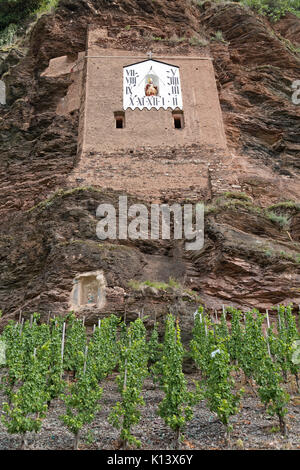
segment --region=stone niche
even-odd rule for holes
[[[82,273],[76,276],[73,282],[73,287],[71,295],[71,309],[76,310],[83,308],[102,308],[105,304],[105,297],[106,283],[104,275],[102,271],[92,271],[90,272]]]

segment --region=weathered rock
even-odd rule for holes
[[[159,52],[159,43],[152,40],[151,36],[159,37],[180,55],[194,52],[188,40],[195,35],[212,39],[217,31],[222,31],[225,42],[211,41],[210,45],[198,49],[213,57],[227,137],[231,151],[226,157],[226,166],[220,167],[217,158],[207,170],[208,188],[203,195],[207,201],[219,192],[244,190],[256,205],[262,207],[286,199],[299,200],[299,108],[291,102],[292,82],[300,77],[300,59],[284,39],[299,44],[300,20],[289,14],[275,25],[236,4],[217,5],[206,1],[201,8],[192,2],[124,0],[113,2],[106,0],[61,0],[56,13],[43,16],[34,26],[25,47],[1,55],[0,73],[7,86],[7,105],[0,107],[0,181],[2,222],[0,232],[0,305],[4,313],[1,325],[18,316],[21,308],[25,316],[37,309],[45,318],[49,311],[63,315],[69,309],[73,280],[77,274],[102,269],[107,281],[107,303],[102,310],[87,306],[80,309],[80,315],[86,315],[88,324],[94,324],[99,316],[114,312],[133,320],[143,309],[149,326],[156,319],[161,320],[168,311],[181,315],[184,342],[190,338],[192,315],[198,303],[192,295],[146,288],[145,295],[128,287],[129,279],[167,281],[173,277],[198,294],[208,309],[220,309],[223,303],[241,306],[265,308],[280,302],[300,304],[299,252],[300,230],[299,213],[292,213],[289,230],[282,229],[260,213],[243,206],[225,207],[207,217],[205,248],[198,253],[185,253],[181,242],[128,241],[124,244],[100,242],[96,237],[96,208],[101,201],[114,202],[119,195],[111,190],[74,189],[51,197],[57,189],[65,189],[67,176],[76,164],[78,121],[78,110],[60,116],[56,109],[74,82],[70,72],[58,77],[43,76],[51,58],[66,56],[72,64],[85,49],[87,25],[92,22],[108,30],[100,45],[145,52],[155,46]],[[178,194],[165,191],[163,202],[176,201]],[[192,199],[195,195],[187,180],[186,199]],[[207,162],[200,153],[192,159]],[[183,41],[170,41],[174,34]],[[28,211],[42,201],[40,207]]]

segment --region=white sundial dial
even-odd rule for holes
[[[179,71],[179,67],[164,63],[153,59],[149,59],[141,62],[124,67],[123,72],[123,107],[125,111],[127,108],[136,109],[149,109],[153,108],[157,109],[161,108],[182,109],[182,98]]]

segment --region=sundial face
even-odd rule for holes
[[[123,67],[123,109],[131,108],[132,109],[149,109],[153,108],[157,109],[161,108],[182,109],[182,98],[179,67],[161,62],[156,60],[152,59]]]

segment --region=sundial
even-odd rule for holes
[[[145,108],[149,109],[153,108],[158,109],[163,108],[179,109],[183,108],[179,67],[152,58],[152,51],[147,53],[149,59],[123,67],[123,109],[131,108],[133,110],[137,108],[141,110]]]

